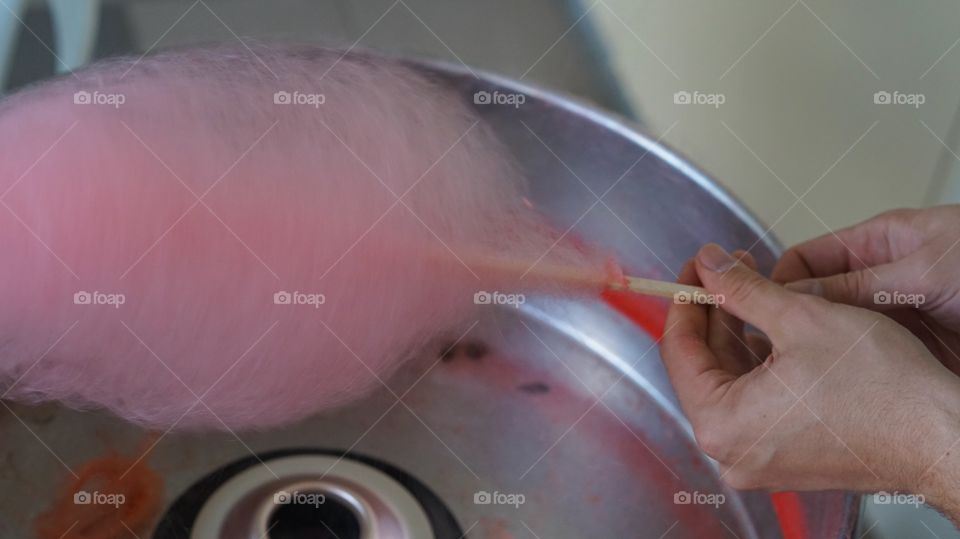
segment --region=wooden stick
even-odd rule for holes
[[[705,288],[640,277],[627,276],[620,282],[614,279],[604,279],[574,268],[553,265],[537,264],[514,260],[507,260],[494,256],[473,255],[465,258],[465,263],[485,267],[491,270],[517,274],[523,276],[531,276],[578,285],[604,287],[614,290],[628,290],[635,293],[669,298],[673,298],[676,303],[686,303],[712,305],[723,302],[721,297],[708,292]]]
[[[710,293],[704,288],[696,286],[679,284],[673,282],[630,276],[625,276],[626,283],[611,282],[607,283],[608,288],[615,290],[621,290],[625,289],[640,294],[671,298],[677,303],[688,303],[710,305],[717,304],[719,296]]]

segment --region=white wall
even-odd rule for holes
[[[613,56],[612,62],[630,99],[656,136],[671,127],[664,140],[690,157],[737,194],[787,245],[861,219],[887,208],[924,203],[937,160],[945,150],[936,137],[944,138],[960,101],[960,45],[947,52],[960,37],[960,7],[955,2],[831,1],[811,0],[736,1],[686,0],[601,0],[590,13]],[[679,90],[722,93],[727,101],[719,107],[674,105],[673,94]],[[873,104],[873,95],[877,90],[924,94],[925,103],[918,107]],[[813,187],[801,204],[795,198]]]

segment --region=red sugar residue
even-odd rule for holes
[[[40,539],[118,539],[130,537],[137,533],[145,533],[154,522],[161,508],[163,487],[163,481],[160,475],[145,464],[145,458],[135,458],[112,454],[88,461],[76,470],[76,477],[71,477],[61,488],[51,507],[35,519],[36,536]]]
[[[613,258],[606,259],[605,268],[609,285],[618,285],[625,288],[628,284],[628,280],[622,269]]]
[[[773,505],[778,518],[784,539],[804,539],[809,537],[806,527],[806,521],[803,506],[798,494],[794,492],[778,492],[771,495]]]
[[[640,327],[652,338],[658,340],[662,337],[665,324],[667,308],[666,302],[626,291],[616,291],[607,289],[600,295],[604,301]],[[802,503],[797,492],[778,492],[771,495],[772,501],[784,539],[805,539],[809,537]],[[614,263],[608,267],[620,272],[621,279],[623,274],[618,265]]]
[[[662,335],[666,319],[666,304],[664,300],[660,300],[623,290],[615,290],[607,289],[602,292],[601,296],[603,300],[637,325],[653,338],[659,340]]]

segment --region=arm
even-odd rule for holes
[[[924,496],[926,502],[944,512],[954,524],[960,526],[960,403],[956,402],[960,396],[959,392],[949,397],[953,400],[947,409],[937,411],[930,420],[932,432],[936,433],[936,442],[931,444],[925,460],[930,463],[919,477],[916,491]]]

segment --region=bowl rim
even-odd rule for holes
[[[641,147],[678,171],[714,197],[745,224],[759,238],[757,244],[764,244],[774,257],[779,257],[785,250],[773,232],[773,226],[768,227],[735,195],[711,176],[692,163],[689,158],[666,143],[649,135],[639,123],[613,111],[607,110],[584,98],[480,69],[471,68],[462,62],[431,58],[415,58],[405,57],[405,61],[416,68],[425,69],[445,77],[455,77],[466,80],[473,79],[516,91],[578,116],[608,129]],[[861,494],[854,492],[843,492],[842,502],[838,508],[840,528],[837,539],[851,538],[856,530],[863,500]]]

